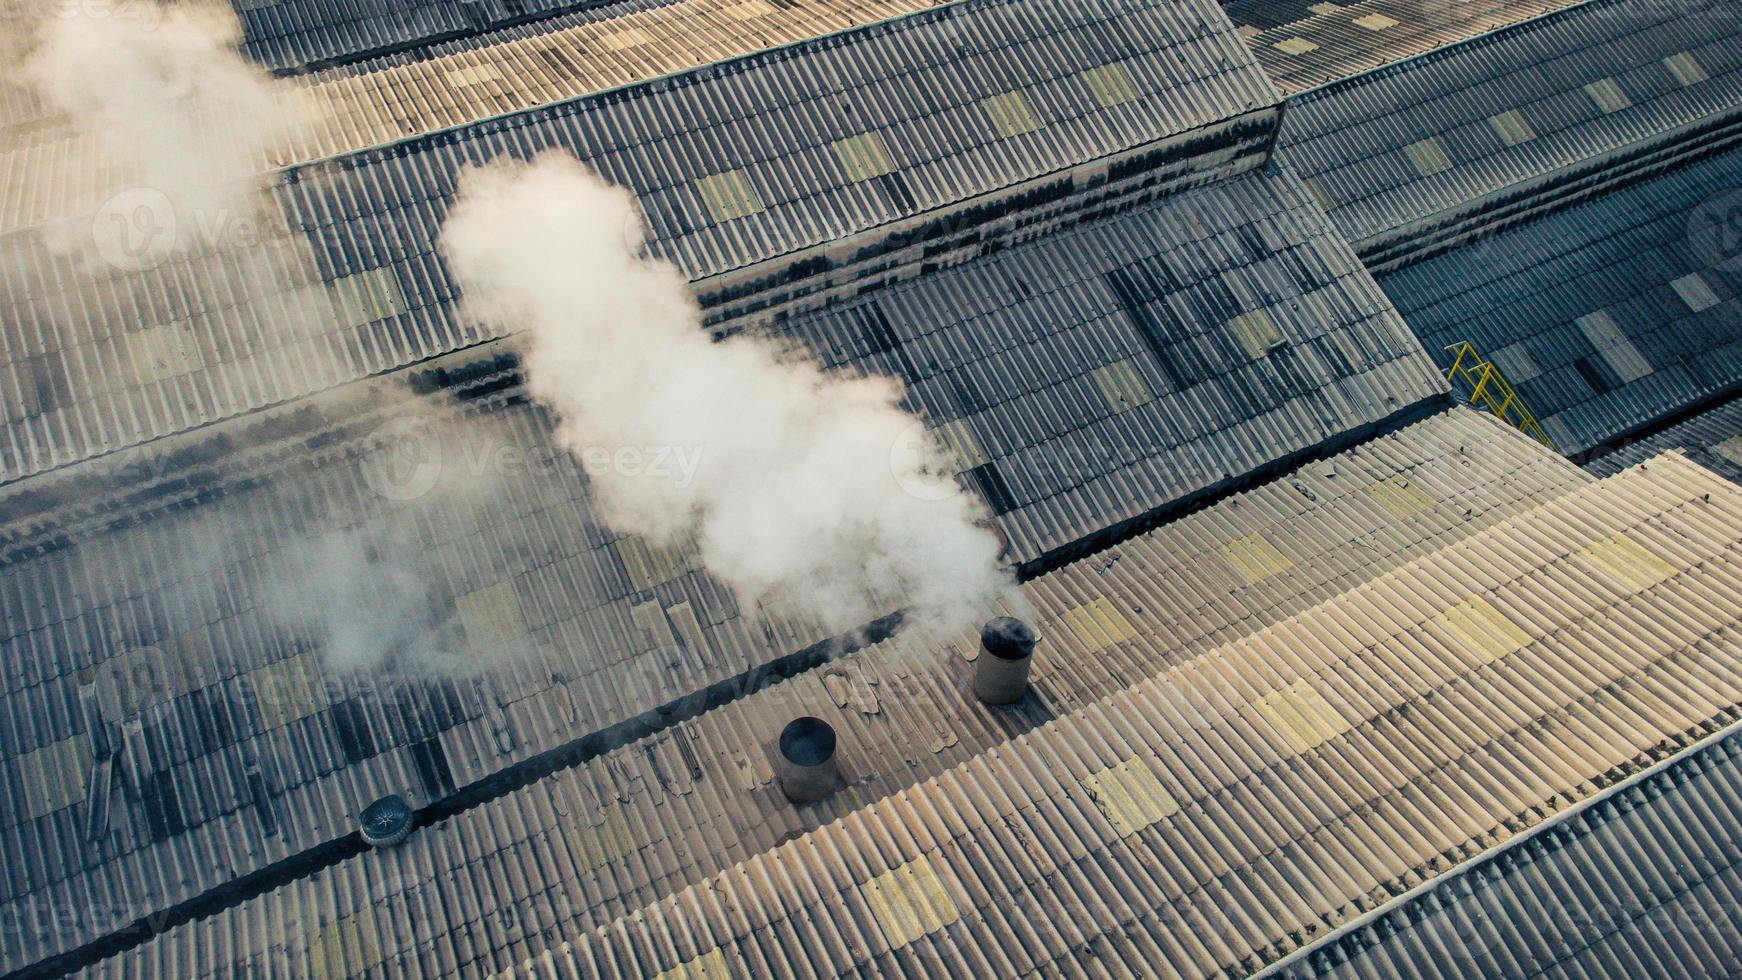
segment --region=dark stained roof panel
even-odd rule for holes
[[[1665,167],[1667,161],[1689,153],[1709,152],[1736,139],[1742,114],[1742,19],[1700,4],[1663,4],[1649,0],[1594,0],[1421,57],[1291,98],[1277,152],[1320,196],[1335,222],[1376,272],[1414,259],[1482,227],[1512,221]]]
[[[1380,277],[1381,284],[1434,357],[1449,367],[1445,346],[1466,341],[1499,367],[1563,453],[1584,453],[1630,436],[1635,430],[1703,404],[1742,383],[1742,335],[1735,326],[1742,313],[1742,248],[1732,229],[1742,201],[1735,191],[1742,178],[1742,151],[1733,150],[1514,228]]]

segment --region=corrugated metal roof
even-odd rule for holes
[[[1252,970],[1735,719],[1742,687],[1734,622],[1742,600],[1742,491],[1698,467],[1671,457],[1572,492],[989,751],[570,941],[525,967],[534,976],[636,976],[706,968],[709,976],[840,974],[857,970],[954,975],[1087,974],[1208,976]]]
[[[9,970],[62,951],[354,830],[356,812],[376,797],[399,792],[420,807],[531,757],[823,639],[817,626],[765,615],[743,616],[732,596],[684,554],[669,554],[605,530],[591,510],[580,465],[550,445],[545,420],[529,408],[469,417],[462,428],[426,430],[391,420],[362,441],[333,441],[316,434],[271,460],[247,460],[252,488],[148,517],[9,565],[0,601],[6,637],[0,645],[0,849],[0,908],[9,921],[50,925],[5,932],[1,966]],[[369,646],[398,657],[446,650],[490,667],[477,675],[433,680],[388,667],[352,671],[331,666],[346,632],[329,635],[317,621],[330,603],[334,629],[363,633]],[[343,594],[325,595],[318,583],[340,573],[349,577]],[[311,580],[298,563],[314,559],[324,571]]]
[[[366,959],[348,960],[328,973],[477,974],[510,967],[561,933],[598,925],[767,848],[939,774],[991,747],[1236,638],[1249,635],[1369,579],[1590,484],[1583,473],[1523,436],[1470,409],[1454,409],[1205,509],[1026,585],[1045,644],[1034,670],[1034,698],[1011,711],[985,709],[970,697],[963,657],[976,653],[971,639],[943,655],[898,637],[705,713],[657,737],[602,756],[418,833],[392,852],[368,853],[203,921],[188,924],[103,965],[106,973],[317,972],[325,937],[341,922],[373,938]],[[769,741],[788,717],[817,713],[837,728],[851,786],[819,806],[795,809],[779,795],[766,754]]]
[[[1286,175],[1250,174],[1006,251],[783,325],[836,369],[887,372],[908,382],[909,400],[962,461],[964,482],[990,503],[1014,561],[1028,561],[1364,428],[1443,392],[1440,376],[1322,215]],[[4,659],[12,670],[7,714],[20,736],[3,742],[15,755],[79,735],[86,723],[77,711],[80,670],[112,662],[132,646],[188,644],[225,676],[204,678],[200,688],[236,690],[239,674],[314,653],[314,645],[261,620],[271,555],[314,532],[371,520],[432,541],[415,551],[445,555],[432,601],[439,606],[508,579],[553,622],[527,628],[581,631],[558,646],[583,643],[584,662],[479,689],[453,730],[440,733],[456,774],[476,778],[646,707],[583,702],[589,683],[639,648],[642,626],[632,613],[649,591],[593,520],[570,460],[554,460],[557,500],[526,502],[525,527],[492,510],[487,525],[527,540],[474,555],[453,535],[482,521],[461,514],[415,517],[383,507],[349,464],[304,478],[291,474],[184,515],[164,515],[18,563]],[[161,841],[150,840],[139,812],[120,852],[100,866],[130,901],[154,910],[340,833],[363,786],[401,787],[410,776],[403,749],[348,763],[330,753],[342,723],[321,711],[295,721],[292,735],[245,720],[219,745],[185,729],[219,693],[177,692],[176,706],[153,709],[173,735],[174,782],[191,798],[194,784],[233,782],[238,746],[290,757],[280,786],[288,810],[319,815],[265,842],[230,814],[247,801],[232,795],[192,808]],[[759,636],[706,578],[662,587],[655,614],[687,602],[704,625],[726,631],[720,649],[660,689],[667,699],[818,640],[814,630],[796,626]],[[215,520],[251,528],[223,584],[170,578],[152,562],[184,551]],[[14,833],[53,842],[56,853],[88,854],[69,798]],[[84,887],[89,878],[58,863],[21,872],[14,899]],[[509,449],[530,457],[553,456],[535,414],[518,409],[506,417]],[[498,703],[537,705],[512,750],[492,749]],[[201,868],[185,880],[159,877],[160,862]],[[544,571],[558,557],[582,566],[571,574]]]
[[[1538,830],[1507,850],[1439,882],[1398,909],[1337,939],[1332,946],[1288,965],[1283,975],[1341,977],[1726,976],[1742,962],[1742,866],[1738,866],[1737,826],[1742,820],[1742,736],[1731,734],[1658,770],[1611,789],[1608,796],[1549,828]]]
[[[1257,174],[1176,196],[784,323],[778,329],[815,350],[828,366],[890,374],[908,383],[910,407],[943,432],[1009,532],[1014,556],[1022,562],[1395,414],[1444,391],[1442,379],[1364,270],[1291,178]],[[418,254],[390,265],[404,311],[308,340],[319,350],[341,344],[359,374],[379,372],[485,339],[458,320],[433,255]],[[227,319],[206,318],[187,334],[201,358],[264,386],[206,387],[199,372],[152,380],[128,394],[161,433],[263,404],[300,348],[257,350],[231,340]],[[123,444],[137,436],[108,422],[117,398],[73,389],[63,404],[35,414],[17,405],[5,435],[27,464],[45,465],[37,447],[72,448],[81,429],[91,443]],[[34,350],[58,335],[44,335],[13,350],[11,370],[25,375],[56,356]],[[78,348],[80,358],[121,357],[128,350],[112,341]],[[387,256],[345,259],[337,246],[325,262],[367,267]],[[91,372],[111,385],[126,363]],[[349,234],[360,244],[376,224],[359,222]],[[406,226],[433,235],[436,222],[406,220]]]
[[[1008,244],[981,224],[1000,217],[1027,237],[1074,216],[1066,201],[1107,206],[1105,172],[1079,189],[1062,169],[1222,120],[1275,97],[1212,5],[1155,7],[1134,20],[1099,0],[1072,6],[1077,25],[1041,22],[1025,2],[972,2],[870,29],[806,49],[496,121],[286,177],[276,191],[285,219],[283,233],[140,272],[99,276],[26,234],[0,240],[0,260],[23,285],[3,298],[8,380],[0,478],[10,478],[174,432],[491,339],[460,320],[434,243],[460,168],[497,156],[565,147],[640,196],[658,252],[697,280],[968,202],[992,208],[990,193],[1048,177],[1042,201],[996,201],[996,214],[952,214],[945,232],[966,240],[927,260],[940,265]],[[1221,174],[1257,163],[1267,126],[1255,121],[1227,143],[1172,166],[1170,179]],[[856,180],[831,143],[877,133],[892,172]],[[1004,138],[980,101],[1009,90],[1021,92],[1038,130]],[[1125,101],[1102,99],[1084,73],[1115,64]],[[745,213],[709,208],[711,181],[728,178]],[[46,145],[29,173],[47,187],[66,188]],[[870,252],[885,279],[898,259],[870,240],[841,263]],[[858,290],[877,282],[855,267],[842,272]],[[933,242],[920,235],[906,244],[916,256]],[[240,280],[227,289],[209,288],[206,279]]]
[[[1285,95],[1303,91],[1451,44],[1573,4],[1581,0],[1358,0],[1352,3],[1312,2],[1308,0],[1222,0],[1223,6],[1273,82]]]
[[[1381,283],[1429,351],[1449,367],[1445,345],[1467,340],[1498,365],[1563,452],[1578,453],[1612,442],[1642,426],[1697,405],[1742,381],[1742,336],[1734,327],[1742,310],[1742,271],[1724,224],[1742,203],[1735,190],[1742,181],[1742,151],[1732,151],[1551,215],[1382,277]]]
[[[1704,466],[1735,482],[1742,483],[1742,401],[1731,401],[1706,410],[1654,434],[1625,444],[1595,456],[1584,464],[1588,471],[1601,476],[1605,476],[1642,462],[1663,452],[1677,450]]]
[[[1648,0],[1596,0],[1290,99],[1278,155],[1315,188],[1337,224],[1375,270],[1406,261],[1486,223],[1512,219],[1660,167],[1676,153],[1707,152],[1736,137],[1742,113],[1742,18],[1696,4],[1663,4]]]

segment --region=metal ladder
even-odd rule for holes
[[[1503,421],[1521,430],[1551,449],[1555,448],[1553,442],[1496,365],[1483,358],[1469,341],[1462,341],[1447,346],[1445,350],[1454,354],[1454,360],[1445,377],[1455,388],[1461,385],[1472,404],[1485,409]]]

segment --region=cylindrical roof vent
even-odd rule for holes
[[[372,803],[359,814],[360,831],[363,841],[371,847],[390,847],[402,842],[410,833],[413,823],[413,811],[405,799],[398,795],[389,795]]]
[[[787,723],[779,738],[780,770],[780,784],[785,795],[795,803],[811,803],[827,797],[836,789],[838,782],[838,768],[836,760],[836,734],[831,725],[821,719],[806,716]]]
[[[1011,704],[1021,699],[1027,691],[1029,672],[1038,638],[1032,628],[1022,620],[1001,616],[986,623],[981,632],[981,649],[976,665],[973,685],[976,696],[985,703],[995,705]]]

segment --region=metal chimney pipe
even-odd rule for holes
[[[981,630],[981,651],[977,659],[973,686],[975,694],[982,702],[993,705],[1006,705],[1020,700],[1027,691],[1029,672],[1038,638],[1032,628],[1024,621],[1009,617],[999,617],[986,623]]]
[[[779,780],[784,794],[795,803],[811,803],[825,798],[834,792],[839,781],[836,754],[837,737],[834,729],[824,720],[807,716],[793,720],[786,725],[779,738],[780,769]]]

